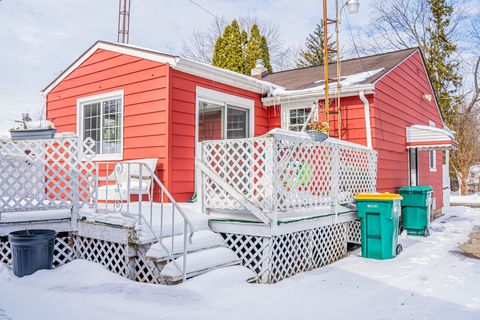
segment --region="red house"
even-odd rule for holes
[[[75,132],[82,138],[90,137],[96,141],[97,160],[127,160],[149,158],[158,158],[158,175],[177,201],[185,201],[191,198],[195,190],[195,160],[196,144],[204,140],[239,138],[262,135],[274,128],[301,130],[312,109],[318,107],[315,117],[322,117],[324,67],[312,67],[267,74],[260,64],[253,70],[251,77],[190,60],[134,46],[98,41],[43,90],[47,105],[47,118],[53,121],[60,132]],[[445,126],[419,49],[413,48],[394,52],[343,61],[342,68],[340,109],[332,102],[330,120],[331,136],[371,147],[378,151],[378,171],[377,190],[395,192],[403,185],[428,184],[434,187],[434,208],[439,209],[444,206],[443,196],[444,180],[448,181],[448,170],[442,168],[448,165],[448,150],[455,142],[452,134]],[[330,90],[335,94],[336,84]]]

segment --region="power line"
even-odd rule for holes
[[[347,25],[350,37],[352,42],[354,46],[354,48],[358,58],[360,58],[360,56],[357,45],[356,46],[355,38],[354,40],[352,29],[349,21],[348,14],[345,15],[347,21]]]
[[[219,17],[209,10],[204,7],[193,0],[189,0],[189,2],[201,9],[203,11],[215,18],[215,19],[220,20],[225,23],[228,23],[225,20]]]

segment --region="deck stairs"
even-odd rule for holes
[[[188,246],[186,257],[187,261],[186,278],[188,279],[208,272],[216,269],[240,264],[241,262],[237,256],[231,249],[227,248],[223,239],[220,235],[210,230],[207,229],[198,231],[193,234],[191,241]],[[162,239],[162,243],[158,242],[151,246],[146,255],[147,259],[155,263],[160,271],[160,282],[168,284],[176,284],[183,280],[182,272],[176,267],[183,265],[183,234],[167,237]],[[169,252],[173,253],[170,256]]]

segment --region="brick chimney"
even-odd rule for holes
[[[263,78],[268,74],[268,70],[265,67],[264,61],[262,59],[258,59],[256,62],[256,66],[251,71],[251,77],[258,79],[262,79]]]

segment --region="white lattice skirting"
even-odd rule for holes
[[[54,249],[54,257],[53,262],[54,268],[65,264],[71,261],[75,258],[74,252],[71,243],[71,239],[68,233],[59,233],[56,239]],[[0,237],[0,262],[7,264],[12,264],[12,258],[11,253],[10,244],[7,237]]]
[[[56,267],[63,265],[76,259],[83,259],[101,264],[111,271],[120,275],[140,282],[153,283],[162,283],[159,279],[160,269],[155,263],[147,259],[145,255],[149,248],[149,244],[133,248],[125,244],[74,235],[70,235],[67,233],[60,233],[55,241],[53,266]],[[12,264],[12,259],[10,245],[7,237],[0,237],[0,263]]]
[[[120,275],[136,281],[157,284],[161,283],[160,278],[160,269],[155,262],[151,261],[146,258],[146,252],[148,251],[150,244],[138,245],[134,245],[130,246],[123,243],[119,243],[98,239],[81,236],[74,236],[74,250],[77,258],[86,260],[101,264],[111,271]]]
[[[227,244],[242,259],[242,264],[256,273],[258,277],[258,282],[263,283],[274,283],[301,272],[324,266],[334,262],[344,257],[347,252],[347,233],[349,230],[349,222],[340,223],[286,234],[267,237],[248,235],[229,233],[221,233]]]
[[[350,221],[348,225],[347,240],[348,243],[361,244],[361,226],[360,221],[356,220],[358,221]]]

